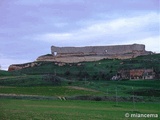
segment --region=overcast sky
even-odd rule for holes
[[[53,45],[56,46],[90,46],[109,45],[132,44],[136,43],[139,44],[146,44],[146,50],[155,52],[160,53],[160,0],[0,0],[0,62],[1,68],[6,70],[10,64],[16,64],[28,62],[35,61],[37,57],[46,54],[51,53],[50,47]]]

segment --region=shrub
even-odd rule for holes
[[[42,79],[48,82],[51,82],[53,86],[54,85],[61,85],[61,81],[60,78],[55,75],[47,74],[48,75],[44,75]]]
[[[90,74],[89,76],[88,72],[84,71],[78,71],[80,72],[76,75],[81,79],[85,78],[89,78]]]
[[[66,76],[72,75],[71,74],[71,73],[68,69],[64,74]]]

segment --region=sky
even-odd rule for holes
[[[13,64],[17,64],[35,61],[37,57],[42,55],[51,53],[50,49],[52,45],[61,47],[70,46],[104,46],[113,45],[134,44],[134,43],[146,45],[146,50],[158,53],[160,53],[160,0],[0,0],[0,65],[2,70],[7,70],[9,65]]]

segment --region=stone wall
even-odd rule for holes
[[[107,46],[95,46],[79,47],[61,47],[51,46],[51,51],[52,55],[57,56],[61,56],[66,55],[64,56],[71,55],[104,55],[119,54],[123,54],[137,52],[145,52],[145,45],[139,44],[134,44],[132,45],[123,45]]]
[[[59,47],[51,46],[51,55],[47,55],[41,56],[37,58],[37,61],[54,61],[67,63],[71,63],[87,61],[97,61],[103,59],[114,59],[116,58],[121,59],[125,59],[137,57],[137,56],[151,54],[150,52],[146,51],[145,50],[145,45],[139,44],[134,44],[130,45],[124,45],[106,46],[96,46],[78,47]]]
[[[62,63],[75,63],[87,61],[97,61],[103,59],[127,59],[136,57],[141,55],[145,55],[152,54],[152,52],[149,52],[145,50],[145,45],[139,44],[135,44],[131,45],[124,45],[106,46],[96,46],[78,47],[59,47],[51,46],[51,53],[53,54],[42,55],[44,56],[39,56],[35,62],[23,64],[14,64],[9,66],[8,71],[18,70],[21,69],[31,67],[38,66],[42,63],[36,62],[39,61],[50,61]]]

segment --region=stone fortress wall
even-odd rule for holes
[[[152,52],[149,52],[145,50],[145,45],[139,44],[133,44],[131,45],[124,45],[106,46],[96,46],[78,47],[59,47],[51,46],[51,53],[53,54],[42,55],[44,56],[39,56],[36,61],[51,61],[56,62],[60,65],[62,65],[66,63],[75,63],[87,61],[97,61],[103,59],[113,59],[117,58],[120,59],[124,59],[133,58],[141,55],[145,55],[152,54]],[[38,66],[41,64],[34,62],[31,63],[21,64],[10,65],[9,69],[8,69],[9,71],[21,69],[29,67]]]
[[[124,45],[106,46],[96,46],[78,47],[61,47],[51,46],[51,55],[47,55],[41,56],[37,58],[37,61],[53,61],[65,63],[74,63],[86,61],[97,61],[103,59],[127,59],[136,57],[142,55],[147,55],[152,53],[145,50],[145,45],[141,44],[133,44],[131,45]]]
[[[145,51],[145,45],[139,44],[135,44],[131,45],[124,45],[108,46],[95,46],[79,47],[59,47],[51,46],[51,51],[52,55],[57,56],[61,56],[78,55],[99,55],[97,56],[104,55],[123,54],[139,52],[140,53],[144,53]]]

